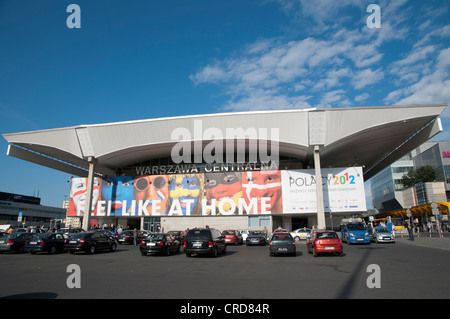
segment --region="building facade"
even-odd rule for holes
[[[66,209],[40,205],[40,198],[32,196],[26,196],[24,195],[0,192],[0,224],[7,225],[11,225],[18,228],[23,227],[28,227],[32,226],[37,227],[43,227],[48,228],[54,225],[54,220],[63,220],[66,215]]]
[[[118,224],[159,231],[178,230],[206,225],[220,229],[273,228],[281,227],[291,230],[301,226],[324,228],[339,224],[342,218],[366,211],[364,182],[441,131],[442,126],[438,117],[446,107],[446,103],[423,105],[376,107],[321,108],[197,115],[78,126],[29,132],[2,134],[9,143],[7,155],[72,174],[77,177],[72,179],[68,213],[70,217],[83,219],[83,229],[93,224]]]
[[[441,142],[428,142],[424,143],[414,150],[379,173],[370,180],[373,204],[380,211],[387,212],[417,205],[422,205],[430,202],[434,200],[445,202],[449,201],[450,195],[450,141],[443,141]],[[427,165],[431,166],[436,171],[436,183],[421,183],[408,189],[404,189],[402,182],[402,176],[406,175],[409,171],[414,170]]]

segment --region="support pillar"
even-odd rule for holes
[[[320,160],[320,146],[316,145],[314,147],[314,164],[315,170],[316,190],[317,212],[317,223],[318,229],[326,229],[326,224],[324,206],[324,199],[322,182],[322,178]]]
[[[87,231],[90,227],[90,222],[92,207],[93,184],[94,178],[95,165],[97,161],[94,157],[88,157],[89,170],[87,184],[86,201],[85,210],[83,218],[82,230],[83,229]]]

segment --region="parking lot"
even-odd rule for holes
[[[42,254],[38,255],[6,253],[0,255],[1,298],[91,298],[150,299],[155,298],[170,299],[268,299],[341,298],[448,298],[447,267],[450,263],[450,251],[412,245],[400,239],[394,244],[344,245],[344,256],[323,256],[315,257],[307,253],[305,241],[297,242],[297,256],[286,256],[270,257],[268,246],[229,246],[227,254],[213,258],[206,256],[194,256],[188,259],[183,252],[169,256],[140,256],[139,247],[128,245],[120,245],[116,252],[101,252],[91,255],[82,253],[74,255],[65,253],[53,255]],[[72,264],[79,265],[81,288],[68,288],[67,279],[71,274],[67,267]],[[380,288],[369,288],[367,282],[371,273],[369,265],[379,265]]]

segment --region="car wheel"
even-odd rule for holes
[[[213,257],[217,257],[218,253],[217,247],[214,247],[213,256]]]
[[[114,242],[111,246],[110,251],[112,252],[116,251],[117,247],[117,246]]]
[[[190,253],[186,253],[186,257],[191,257],[191,254]]]
[[[55,254],[56,252],[56,248],[57,247],[53,246],[49,249],[49,254]]]
[[[168,245],[166,248],[165,254],[166,256],[170,256],[170,248]]]
[[[224,245],[224,250],[223,248],[222,254],[226,254],[227,252],[227,247],[228,246]]]
[[[94,254],[96,252],[96,248],[93,244],[89,249],[89,254]]]
[[[313,256],[316,257],[317,257],[317,253],[313,247],[312,252]]]

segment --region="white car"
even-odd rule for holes
[[[311,231],[311,229],[305,228],[299,228],[301,229],[297,229],[290,233],[292,237],[296,240],[306,240]]]

